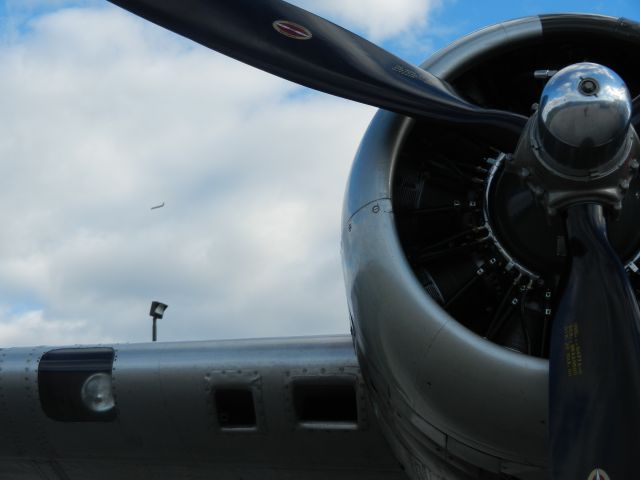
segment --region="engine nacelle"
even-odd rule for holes
[[[565,263],[566,247],[562,222],[549,220],[543,207],[519,178],[504,165],[517,146],[494,132],[442,126],[381,111],[373,119],[354,162],[347,190],[342,224],[343,263],[355,345],[379,415],[398,456],[412,478],[476,478],[478,471],[527,479],[548,477],[547,425],[548,339]],[[422,66],[447,81],[474,104],[531,115],[547,79],[566,65],[586,61],[607,65],[624,79],[633,96],[640,92],[640,75],[636,72],[635,56],[640,43],[640,26],[627,20],[587,15],[550,15],[514,20],[473,33],[434,55]],[[640,254],[640,235],[636,226],[640,183],[635,175],[616,222],[610,227],[609,238],[633,277]]]

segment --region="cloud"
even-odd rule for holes
[[[293,95],[301,88],[193,44],[117,9],[82,7],[45,13],[30,21],[29,31],[0,46],[0,88],[4,93],[0,145],[0,218],[4,219],[0,239],[0,312],[0,345],[148,340],[150,336],[148,309],[151,300],[162,300],[170,306],[158,329],[163,340],[295,335],[348,332],[348,319],[339,258],[340,207],[350,162],[374,109],[320,94]],[[150,207],[163,201],[166,207],[151,211]]]
[[[361,32],[370,40],[378,42],[405,34],[410,30],[424,29],[428,23],[430,15],[442,5],[442,0],[321,0],[294,0],[290,2],[331,20],[347,28],[354,28]]]
[[[7,311],[0,311],[0,336],[4,345],[11,346],[41,344],[93,343],[100,334],[85,321],[77,320],[49,320],[45,319],[42,311],[33,310],[19,314],[13,314]],[[25,342],[26,339],[31,340],[39,339],[41,342]],[[103,336],[103,340],[108,341],[109,339]]]

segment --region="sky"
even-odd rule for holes
[[[349,328],[339,249],[341,205],[351,161],[375,109],[312,91],[239,63],[158,28],[102,0],[6,0],[0,3],[0,249],[0,346],[149,341],[151,333],[150,302],[155,299],[170,305],[159,325],[160,341],[347,333]],[[640,7],[635,0],[592,1],[358,0],[298,0],[294,2],[356,32],[415,64],[460,36],[495,22],[538,13],[573,11],[609,14],[640,20]]]

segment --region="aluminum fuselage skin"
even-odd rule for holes
[[[113,421],[55,421],[42,410],[38,386],[40,358],[55,347],[0,349],[0,479],[15,480],[187,479],[254,480],[272,479],[407,480],[386,444],[369,403],[350,337],[344,336],[200,342],[110,345],[115,354],[112,371],[113,390],[117,412]],[[337,379],[354,381],[358,421],[348,426],[328,423],[301,423],[295,412],[293,386],[297,380],[330,384]],[[215,390],[244,388],[252,392],[256,415],[255,428],[225,428],[216,413]],[[88,346],[68,347],[82,352]]]

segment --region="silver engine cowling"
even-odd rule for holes
[[[412,478],[476,478],[480,470],[488,478],[548,478],[547,426],[548,337],[565,262],[566,248],[562,221],[550,221],[541,202],[505,165],[516,148],[515,142],[494,132],[440,126],[380,111],[371,123],[354,162],[345,199],[342,229],[343,264],[355,346],[377,411],[399,458]],[[627,20],[587,15],[552,15],[514,20],[473,33],[434,55],[422,66],[447,81],[474,104],[532,114],[547,80],[565,66],[584,61],[605,65],[623,77],[633,96],[640,92],[640,76],[635,70],[634,56],[640,43],[640,27]],[[640,212],[640,183],[635,175],[609,237],[636,283],[636,262],[640,254],[640,236],[634,220]]]

